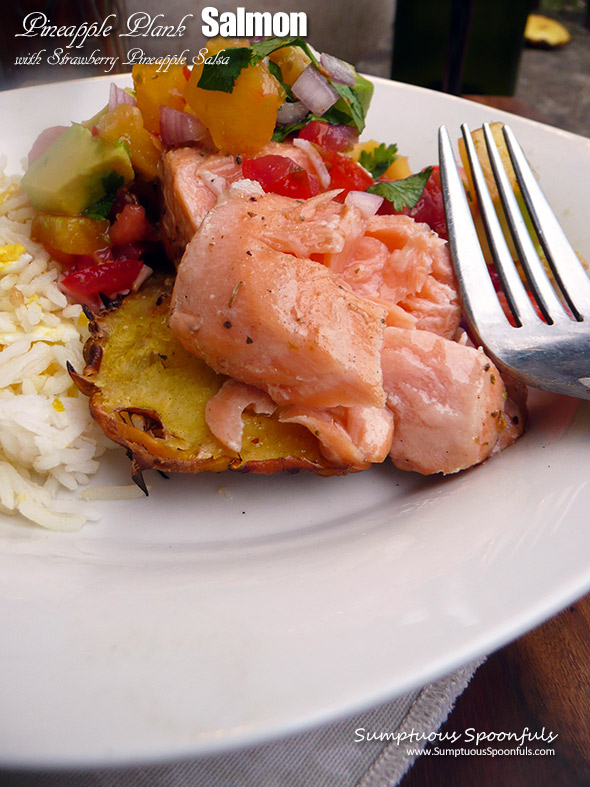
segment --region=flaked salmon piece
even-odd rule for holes
[[[182,147],[170,150],[163,155],[160,162],[160,178],[162,186],[163,206],[161,221],[162,235],[167,255],[177,264],[189,242],[207,214],[214,206],[219,195],[233,183],[243,177],[241,164],[238,158],[193,147]],[[256,157],[267,155],[282,155],[290,158],[303,168],[313,173],[313,165],[305,151],[289,143],[271,143],[258,153]]]
[[[434,276],[430,276],[418,293],[407,295],[398,305],[398,309],[415,320],[415,327],[421,330],[429,331],[445,338],[452,339],[456,337],[461,317],[461,309],[456,288],[440,281]],[[404,318],[400,319],[398,311],[390,324],[405,328],[403,324]]]
[[[247,216],[254,221],[249,230],[276,250],[302,258],[312,258],[316,261],[323,261],[324,255],[342,249],[347,240],[346,231],[342,221],[342,205],[335,202],[333,198],[340,191],[334,190],[320,194],[304,201],[271,193],[265,194],[260,185],[255,181],[245,179],[232,186],[228,197],[245,196],[250,202]],[[224,201],[227,195],[223,195],[219,200]]]
[[[242,446],[243,426],[242,414],[246,409],[251,408],[258,414],[270,415],[276,410],[276,405],[267,393],[255,387],[230,378],[224,382],[219,390],[207,403],[205,413],[206,422],[211,431],[220,442],[239,454]]]
[[[394,414],[395,426],[390,455],[396,467],[425,474],[439,473],[454,473],[482,462],[500,445],[504,447],[518,437],[524,426],[523,420],[517,423],[505,413],[506,390],[500,374],[483,352],[472,347],[454,342],[426,331],[387,327],[384,333],[382,361],[387,404]]]
[[[232,156],[210,153],[194,147],[183,147],[170,150],[163,155],[160,161],[160,178],[162,187],[163,207],[161,220],[162,236],[168,257],[177,263],[180,259],[186,246],[200,225],[204,217],[215,204],[218,196],[229,184],[242,177],[241,167]]]
[[[297,423],[305,427],[318,439],[322,453],[329,461],[352,470],[363,470],[375,462],[382,462],[388,457],[393,433],[393,413],[386,408],[366,407],[342,407],[328,408],[306,407],[299,405],[288,405],[279,411],[279,421],[289,423]],[[209,428],[218,440],[237,454],[241,453],[244,424],[242,418],[244,411],[250,408],[257,414],[272,415],[278,407],[267,393],[251,385],[229,378],[206,405],[206,421]]]
[[[363,224],[355,224],[342,250],[326,257],[326,264],[341,277],[358,293],[388,307],[387,323],[398,327],[428,330],[448,338],[454,337],[460,322],[461,312],[460,303],[447,244],[425,224],[415,222],[411,217],[402,215],[376,215]]]
[[[320,441],[320,449],[326,458],[335,463],[346,465],[355,470],[367,469],[372,463],[384,462],[389,452],[394,429],[394,420],[392,412],[386,408],[368,407],[347,407],[319,408],[290,405],[280,411],[279,420],[283,422],[298,423],[309,429]]]
[[[338,216],[327,193],[300,204],[294,199],[261,192],[251,180],[232,185],[206,217],[187,249],[178,270],[171,305],[169,326],[186,349],[200,357],[215,370],[265,390],[277,404],[297,404],[315,407],[355,406],[383,407],[385,400],[382,383],[381,351],[386,310],[350,291],[324,265],[309,256],[340,245]],[[297,256],[303,249],[308,256]]]

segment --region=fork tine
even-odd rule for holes
[[[538,319],[514,262],[493,204],[473,141],[470,130],[467,124],[462,124],[461,128],[476,194],[489,245],[509,306],[518,325],[523,325],[527,320]]]
[[[582,320],[582,312],[590,316],[590,279],[557,220],[513,132],[508,126],[504,126],[503,132],[515,172],[518,181],[534,226],[556,280],[576,319]]]
[[[538,255],[517,202],[488,123],[482,124],[487,150],[508,225],[515,243],[519,259],[527,277],[531,290],[545,319],[551,324],[564,318],[568,318]]]
[[[439,128],[439,156],[441,183],[451,252],[467,318],[472,328],[480,335],[479,324],[487,324],[507,326],[507,320],[495,292],[482,251],[466,197],[465,190],[458,171],[448,131],[444,125]]]

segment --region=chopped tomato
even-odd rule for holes
[[[357,163],[349,156],[345,154],[337,152],[329,152],[321,151],[330,175],[330,189],[342,189],[342,192],[335,199],[342,202],[350,191],[364,191],[374,183],[373,178],[362,166]]]
[[[321,121],[312,121],[299,132],[298,137],[314,143],[325,150],[337,152],[351,149],[358,139],[358,133],[354,128],[344,125],[336,125]]]
[[[414,208],[411,209],[409,213],[415,220],[426,223],[443,238],[447,239],[447,230],[441,184],[439,167],[437,166],[432,168],[432,172],[427,182],[422,196]]]
[[[87,301],[89,297],[103,293],[111,297],[131,288],[139,275],[144,263],[140,260],[118,260],[88,266],[71,272],[61,281],[61,286],[75,298],[81,301]]]
[[[385,200],[379,210],[380,214],[392,214],[399,213],[413,217],[416,221],[428,224],[440,237],[447,239],[447,231],[440,177],[439,166],[434,166],[421,197],[416,205],[412,208],[404,208],[400,211],[395,211],[391,203]]]
[[[99,249],[90,254],[86,254],[75,257],[70,267],[76,270],[89,267],[93,265],[100,264],[114,259],[113,249],[106,247],[108,248]]]
[[[140,204],[127,203],[117,215],[115,221],[110,230],[110,238],[111,242],[114,246],[144,241],[154,240],[154,230],[147,220],[145,214],[145,209]]]
[[[140,259],[145,251],[145,244],[135,243],[128,243],[112,247],[112,259],[118,260],[127,259]]]
[[[270,192],[298,199],[306,199],[317,194],[319,190],[319,184],[317,178],[309,173],[290,158],[277,155],[270,155],[257,158],[242,158],[242,170],[245,178],[255,180],[260,183],[266,193]]]

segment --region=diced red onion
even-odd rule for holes
[[[330,175],[320,153],[314,145],[308,140],[297,138],[293,139],[293,145],[301,149],[306,153],[312,164],[315,170],[321,185],[324,190],[330,189]]]
[[[297,101],[298,102],[285,102],[279,109],[277,115],[277,123],[281,125],[289,125],[293,123],[296,123],[303,119],[309,112],[308,108],[301,102]]]
[[[308,49],[312,56],[318,61],[319,61],[321,56],[319,52],[309,43],[308,44]]]
[[[313,64],[309,64],[304,70],[297,79],[292,86],[292,91],[295,96],[302,101],[309,110],[318,116],[322,115],[335,104],[339,97],[339,95],[336,90],[322,74],[317,70]]]
[[[383,202],[384,198],[376,194],[362,191],[350,191],[345,198],[345,205],[356,207],[366,219],[375,215]]]
[[[348,63],[332,55],[326,53],[322,53],[320,59],[321,64],[328,72],[334,81],[350,86],[354,86],[356,82],[356,76],[354,67]]]
[[[136,292],[140,287],[153,272],[153,269],[149,267],[144,264],[141,269],[131,288],[132,292]]]
[[[118,105],[125,104],[136,106],[136,102],[134,98],[122,88],[118,87],[115,83],[111,83],[109,97],[109,109],[111,110]]]
[[[162,142],[166,145],[170,145],[174,146],[192,142],[200,141],[207,134],[207,129],[203,123],[194,115],[166,106],[160,105],[160,135]]]

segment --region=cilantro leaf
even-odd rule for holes
[[[370,103],[374,89],[373,83],[356,73],[355,86],[349,86],[330,80],[340,97],[333,107],[326,112],[323,119],[331,123],[355,126],[360,134],[365,129],[365,119]]]
[[[355,89],[350,86],[330,80],[332,85],[336,90],[340,97],[338,101],[332,109],[342,112],[348,116],[348,124],[353,124],[361,134],[365,127],[365,113]]]
[[[232,47],[223,51],[222,57],[229,62],[217,63],[205,63],[197,86],[203,89],[231,93],[237,79],[243,68],[249,65],[252,54],[252,50],[247,47]]]
[[[112,207],[118,190],[124,183],[124,177],[114,171],[110,171],[101,181],[105,194],[102,198],[90,205],[82,214],[86,217],[99,220],[104,220],[108,217]]]
[[[394,210],[399,211],[406,207],[411,208],[415,207],[422,195],[427,182],[432,171],[432,167],[428,167],[419,173],[410,176],[404,179],[395,181],[384,181],[376,183],[369,187],[367,191],[383,197],[387,200],[392,203]]]
[[[102,184],[106,195],[114,195],[119,188],[123,185],[124,181],[124,177],[118,173],[112,169],[102,180]]]
[[[271,74],[279,83],[282,87],[285,92],[287,97],[291,102],[296,100],[292,92],[291,88],[288,84],[284,82],[281,69],[277,64],[272,61],[268,61],[268,67]]]
[[[251,43],[252,56],[251,61],[253,65],[278,49],[293,45],[297,45],[301,46],[302,40],[298,37],[271,37],[263,40]]]
[[[383,175],[390,165],[394,162],[397,157],[397,145],[393,144],[386,146],[383,142],[370,151],[362,151],[360,155],[359,163],[373,175],[376,180]]]

